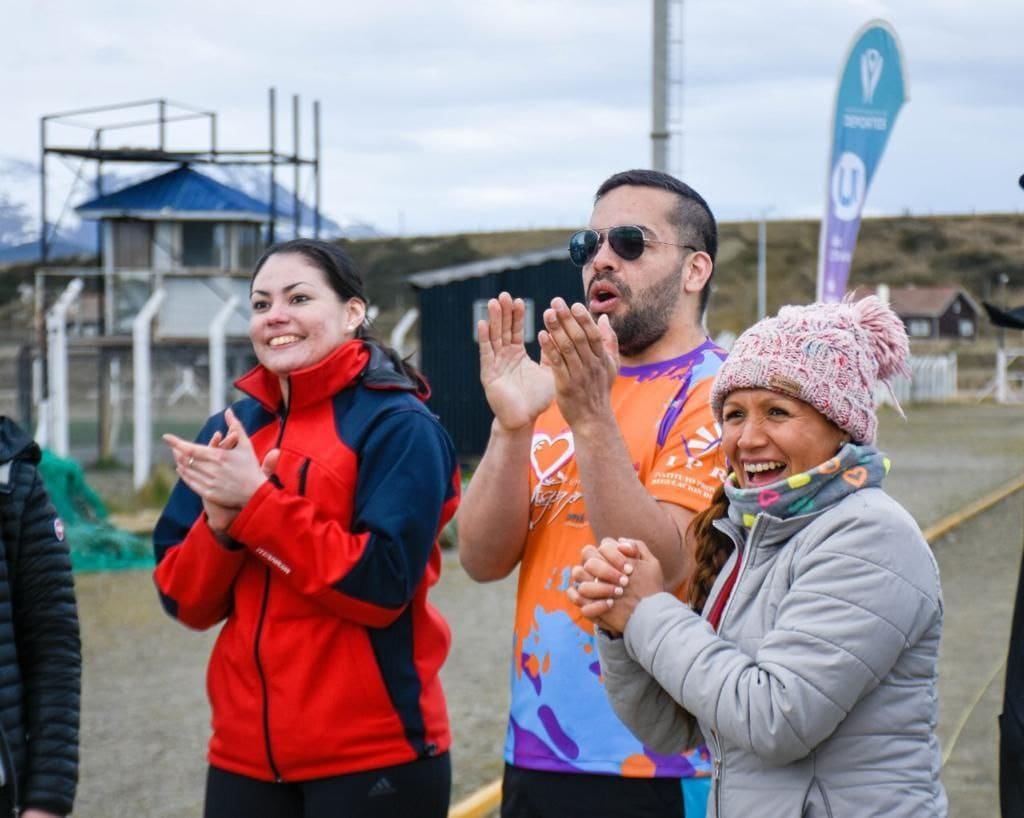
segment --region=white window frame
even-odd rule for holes
[[[907,321],[907,334],[913,338],[926,338],[932,336],[932,321],[926,318],[912,318]]]
[[[524,322],[524,342],[529,343],[536,340],[535,323],[535,309],[534,300],[530,298],[522,298],[525,307]],[[472,305],[472,334],[474,342],[478,342],[477,326],[480,320],[488,320],[487,306],[489,299],[476,299]]]

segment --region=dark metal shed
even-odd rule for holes
[[[416,274],[408,279],[418,294],[420,317],[420,365],[432,388],[431,406],[453,438],[460,457],[478,457],[485,448],[493,416],[486,402],[479,380],[479,354],[475,334],[477,319],[486,317],[486,301],[504,291],[527,301],[526,347],[534,360],[540,355],[535,333],[542,328],[542,315],[554,297],[561,296],[571,303],[583,298],[581,271],[571,263],[565,247],[475,262]]]

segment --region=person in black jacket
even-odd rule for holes
[[[0,815],[19,815],[23,818],[50,818],[71,813],[77,783],[81,666],[80,636],[69,552],[62,523],[48,497],[37,468],[41,455],[40,448],[9,419],[0,415],[0,780]]]

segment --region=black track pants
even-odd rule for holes
[[[588,818],[684,818],[684,805],[680,779],[673,778],[647,779],[601,775],[545,772],[523,769],[506,764],[503,782],[502,818],[568,818],[573,815]]]
[[[439,756],[375,770],[301,782],[279,783],[261,781],[210,767],[208,773],[204,818],[398,818],[403,815],[421,818],[446,818],[449,805],[451,781],[450,756],[446,753]]]

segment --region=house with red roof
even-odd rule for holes
[[[905,324],[908,336],[912,339],[950,339],[973,340],[977,337],[981,308],[963,288],[956,286],[913,287],[891,288],[888,293],[889,304]]]

